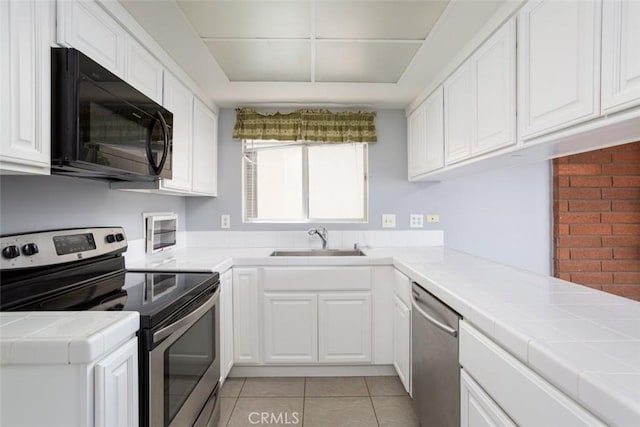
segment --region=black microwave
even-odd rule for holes
[[[168,179],[172,178],[172,142],[173,114],[91,59],[77,50],[68,48],[52,48],[52,100],[51,165],[52,173],[88,178],[104,179],[114,181],[156,181],[160,178]]]

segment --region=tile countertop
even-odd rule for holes
[[[112,352],[133,336],[139,328],[139,312],[104,312],[83,311],[79,312],[0,312],[0,365],[23,364],[84,364],[93,362]]]
[[[233,266],[301,265],[392,265],[444,301],[471,323],[532,369],[608,423],[623,426],[640,426],[640,303],[547,276],[530,272],[441,247],[415,248],[363,249],[367,257],[268,257],[273,249],[262,248],[232,249],[190,247],[149,256],[126,267],[143,269],[208,270],[223,272]]]

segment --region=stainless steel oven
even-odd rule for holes
[[[148,425],[153,427],[216,426],[219,418],[219,398],[218,381],[220,377],[219,324],[219,288],[212,294],[206,293],[198,297],[186,307],[174,314],[161,324],[149,331],[146,342],[142,342],[142,351],[146,352],[148,381]]]
[[[220,340],[219,335],[219,274],[208,271],[194,272],[126,270],[123,253],[128,248],[124,230],[120,227],[97,227],[91,228],[56,230],[0,236],[0,311],[120,310],[137,311],[140,315],[139,346],[139,424],[144,427],[216,427],[219,417]]]

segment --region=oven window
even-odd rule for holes
[[[215,348],[216,341],[214,323],[216,306],[215,306],[202,317],[174,343],[164,352],[164,367],[165,427],[170,424],[207,370],[216,359]]]

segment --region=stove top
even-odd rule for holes
[[[202,295],[215,292],[219,284],[219,273],[203,272],[176,272],[126,271],[122,253],[127,244],[125,239],[113,249],[110,237],[121,230],[116,228],[88,229],[60,230],[53,232],[31,233],[27,235],[3,236],[1,241],[3,248],[16,247],[21,254],[22,260],[15,261],[16,257],[10,259],[5,256],[0,273],[0,311],[78,311],[91,310],[102,311],[113,310],[136,311],[140,313],[141,328],[152,328]],[[44,248],[30,256],[25,255],[23,240],[35,241],[40,248],[49,247],[48,254]],[[69,261],[69,256],[74,254],[76,259]]]

